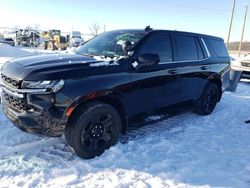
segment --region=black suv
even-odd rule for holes
[[[220,99],[223,91],[229,87],[229,67],[230,59],[222,39],[206,35],[184,32],[161,30],[153,30],[148,28],[144,30],[119,30],[104,33],[87,42],[77,50],[77,54],[43,55],[16,59],[8,62],[1,69],[2,106],[4,113],[20,129],[30,132],[38,132],[52,136],[60,136],[64,133],[68,145],[82,158],[90,158],[102,154],[106,149],[115,144],[120,133],[125,133],[130,119],[138,114],[149,113],[161,108],[187,101],[193,102],[195,111],[200,114],[206,115],[211,113]]]

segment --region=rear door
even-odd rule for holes
[[[210,70],[210,62],[204,46],[202,46],[202,41],[199,37],[191,35],[186,34],[175,34],[174,38],[175,48],[174,52],[175,56],[175,61],[179,64],[180,70],[179,68],[180,82],[180,100],[184,101],[192,99],[197,99],[201,94],[205,85],[206,85]]]

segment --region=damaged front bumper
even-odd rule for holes
[[[41,133],[45,135],[50,136],[57,137],[62,135],[67,121],[67,117],[65,114],[66,109],[72,101],[66,96],[60,92],[56,93],[43,94],[35,93],[27,93],[15,91],[11,91],[5,87],[1,84],[2,88],[1,97],[1,101],[4,114],[9,118],[14,125],[24,131],[30,132]]]

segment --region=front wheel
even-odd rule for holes
[[[103,103],[90,103],[90,104],[83,106],[74,116],[73,120],[70,124],[66,126],[65,131],[65,137],[66,141],[76,154],[82,158],[89,159],[100,155],[107,149],[111,146],[115,144],[117,140],[121,130],[121,123],[120,116],[116,109],[110,105]]]
[[[53,42],[49,42],[48,45],[47,49],[52,50],[52,51],[56,50],[56,47],[54,43]]]
[[[195,112],[196,112],[202,115],[207,115],[211,113],[214,109],[216,105],[219,100],[219,95],[220,95],[218,86],[216,84],[209,82],[205,87],[202,94],[200,98],[197,102],[195,108]]]

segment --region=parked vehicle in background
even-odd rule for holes
[[[12,46],[15,46],[15,41],[11,38],[0,38],[0,43],[3,43],[8,44]]]
[[[233,62],[232,60],[231,67],[234,70],[242,71],[241,77],[243,78],[247,78],[250,79],[250,54],[245,55],[244,57],[236,59]]]
[[[59,30],[50,30],[48,31],[44,31],[42,34],[42,36],[45,40],[43,45],[44,49],[52,50],[56,50],[58,49],[65,50],[68,46],[69,48],[69,44],[66,37],[61,35],[61,31]]]
[[[7,39],[5,38],[9,39],[13,39],[14,40],[14,44],[16,47],[16,38],[17,34],[16,36],[16,31],[12,31],[14,32],[4,33],[3,38]]]
[[[79,31],[72,31],[70,35],[70,41],[69,39],[70,43],[70,47],[78,47],[84,43],[84,41],[81,35],[81,32]]]
[[[26,29],[19,29],[13,32],[6,33],[4,34],[4,38],[8,38],[8,40],[14,41],[14,45],[17,46],[27,46],[29,47],[34,46],[38,46],[39,44],[40,37],[40,33],[38,31]]]
[[[108,148],[116,143],[120,133],[125,134],[130,120],[141,114],[149,114],[154,112],[158,109],[169,107],[170,105],[188,102],[193,104],[195,112],[204,115],[210,114],[220,100],[223,92],[229,88],[230,59],[224,43],[223,39],[206,35],[184,32],[161,30],[153,30],[148,28],[144,30],[119,30],[104,33],[88,41],[77,50],[77,54],[43,55],[11,60],[4,65],[1,72],[2,105],[5,115],[20,129],[30,132],[39,132],[51,136],[60,136],[64,133],[66,141],[76,154],[83,158],[92,158],[101,154]]]

